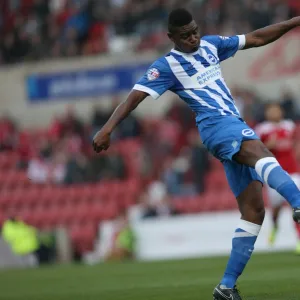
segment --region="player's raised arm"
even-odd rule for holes
[[[133,90],[129,95],[127,99],[118,106],[113,113],[110,118],[100,131],[98,131],[94,137],[93,142],[93,146],[94,150],[98,153],[109,148],[110,144],[110,135],[120,122],[126,118],[148,95],[146,92],[135,90]]]
[[[242,49],[247,49],[251,48],[264,46],[277,40],[282,36],[291,30],[299,26],[300,26],[300,17],[296,17],[289,20],[272,25],[259,29],[250,33],[246,34],[246,43],[244,48]]]
[[[161,58],[156,61],[152,64],[148,70],[140,80],[134,86],[132,91],[126,100],[118,106],[108,121],[103,127],[95,136],[93,140],[93,146],[94,150],[98,153],[103,150],[107,150],[110,144],[110,135],[117,125],[124,119],[128,116],[130,112],[136,108],[148,95],[152,96],[152,98],[157,99],[174,85],[172,73],[167,63],[165,58]]]

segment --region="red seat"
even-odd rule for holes
[[[10,192],[9,194],[6,190],[2,190],[0,194],[0,210],[3,211],[9,206],[10,198]]]
[[[202,203],[203,211],[215,211],[219,210],[220,206],[220,204],[219,193],[217,193],[214,191],[209,191],[202,195]]]
[[[205,179],[206,183],[206,187],[208,191],[215,191],[215,192],[226,189],[228,188],[227,178],[226,180],[225,172],[222,170],[216,170],[207,174],[206,178]]]
[[[172,199],[172,201],[173,205],[177,212],[178,211],[180,213],[184,213],[185,211],[185,200],[182,198],[178,198],[180,197]]]
[[[105,203],[104,205],[103,216],[103,220],[109,220],[113,219],[117,217],[120,211],[119,208],[115,202],[111,202],[109,203]]]
[[[210,161],[211,163],[211,169],[214,170],[223,170],[223,164],[217,159],[213,157],[212,157]]]
[[[199,198],[195,197],[190,197],[185,200],[186,202],[186,212],[191,213],[196,213],[200,211],[201,209],[201,201],[200,203]]]
[[[67,226],[72,223],[75,218],[76,220],[75,208],[70,204],[62,205],[56,204],[57,206],[57,210],[55,216],[55,225],[58,226]]]
[[[79,254],[82,254],[93,249],[94,242],[96,235],[96,230],[94,224],[95,223],[88,222],[83,224],[81,223],[75,223],[71,226],[70,231],[71,239],[73,243],[74,247]]]
[[[105,212],[105,207],[102,203],[98,202],[98,203],[93,204],[89,206],[89,209],[87,217],[90,220],[94,222],[99,222],[103,220],[104,218]]]
[[[15,167],[17,162],[17,154],[14,152],[2,152],[4,153],[0,153],[0,169],[11,169]]]
[[[233,194],[230,190],[226,190],[228,191],[223,191],[221,194],[220,192],[219,199],[220,197],[219,201],[220,207],[219,205],[219,210],[233,210],[238,208],[236,200]]]

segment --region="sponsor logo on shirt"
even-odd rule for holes
[[[207,71],[200,73],[197,74],[197,80],[200,85],[203,86],[207,85],[207,84],[220,78],[221,76],[221,70],[220,65],[215,65],[217,66],[212,66],[208,68],[207,67]]]
[[[242,134],[247,137],[253,136],[255,134],[253,130],[249,129],[244,129],[243,131],[242,129]]]

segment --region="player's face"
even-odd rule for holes
[[[280,106],[276,104],[277,105],[272,105],[267,108],[266,113],[266,119],[269,121],[274,122],[278,122],[282,120],[283,118],[283,112]]]
[[[176,28],[172,31],[173,32],[168,34],[170,39],[174,42],[175,46],[175,49],[185,53],[191,53],[197,51],[199,47],[200,43],[200,35],[199,28],[195,21],[193,20],[190,24],[180,27]]]

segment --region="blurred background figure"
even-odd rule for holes
[[[131,226],[126,212],[119,215],[115,222],[115,230],[113,238],[113,245],[111,251],[108,255],[106,259],[109,260],[118,260],[116,261],[132,260],[135,258],[136,244],[136,239],[135,234]]]
[[[25,267],[35,267],[41,264],[50,263],[54,261],[55,257],[55,248],[53,238],[50,233],[41,233],[34,227],[24,222],[16,217],[11,217],[4,222],[2,228],[1,232],[1,236],[5,242],[9,245],[12,251],[20,260],[20,266]]]
[[[164,183],[160,181],[153,181],[148,187],[147,193],[143,196],[142,200],[143,208],[143,214],[142,219],[154,218],[167,217],[178,214],[177,213],[173,206],[172,208],[172,203],[170,203],[170,198],[168,195],[167,189]]]
[[[296,158],[295,153],[295,134],[296,126],[294,122],[290,119],[285,118],[284,111],[280,104],[277,103],[267,104],[265,111],[265,121],[256,126],[256,131],[259,135],[261,139],[272,152],[278,161],[291,176],[296,184],[300,187],[299,163]],[[273,230],[270,234],[269,241],[272,246],[275,242],[279,228],[279,215],[285,203],[285,199],[274,190],[268,187],[268,196],[272,211]],[[300,224],[295,224],[298,237],[298,242],[295,253],[300,254]]]
[[[39,248],[39,244],[37,232],[35,228],[26,224],[14,217],[12,217],[5,221],[3,225],[1,234],[3,238],[10,246],[14,254],[15,254],[21,258],[23,266],[28,266],[32,267],[38,265],[38,259],[35,254]]]

